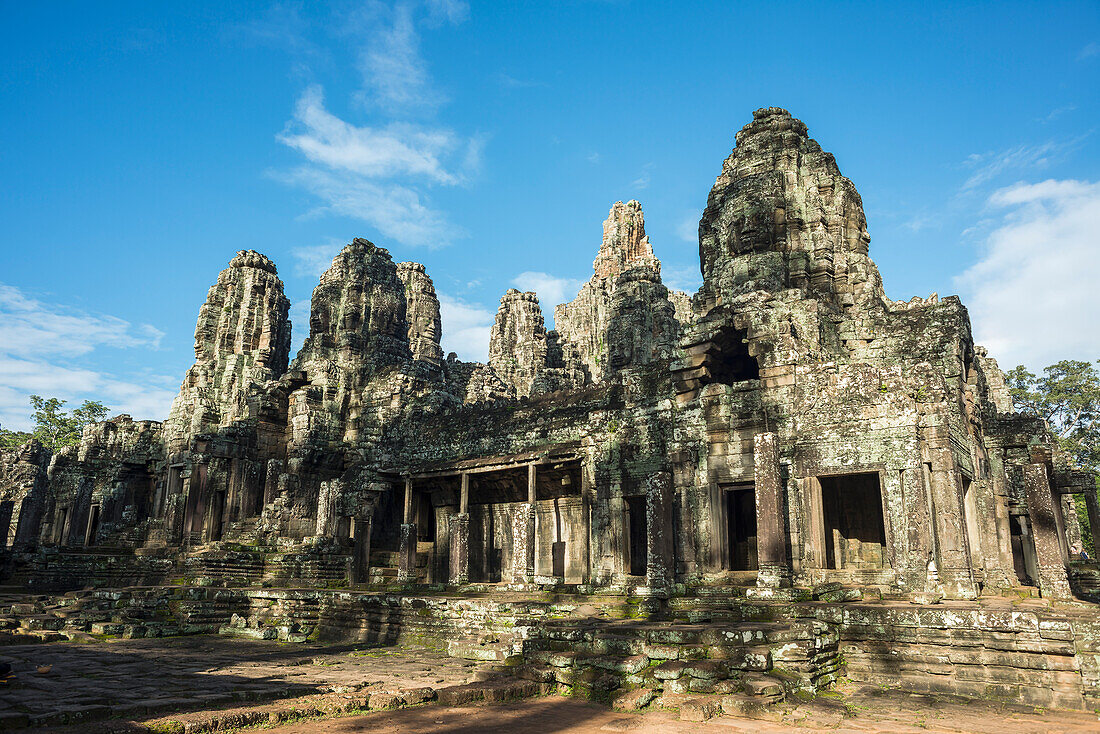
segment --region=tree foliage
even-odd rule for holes
[[[1060,445],[1081,469],[1100,470],[1100,374],[1092,363],[1074,360],[1064,360],[1043,369],[1043,376],[1037,376],[1019,365],[1006,374],[1011,394],[1017,409],[1043,418],[1054,433]]]
[[[66,401],[55,398],[43,398],[37,395],[31,395],[30,400],[33,410],[32,419],[35,427],[31,433],[0,429],[0,446],[7,448],[16,447],[33,438],[38,440],[47,448],[53,451],[66,446],[75,445],[79,443],[84,426],[102,419],[109,413],[108,408],[98,401],[85,401],[78,407],[68,412],[62,410]]]
[[[1006,375],[1013,400],[1017,409],[1043,418],[1054,433],[1061,447],[1081,469],[1100,473],[1100,375],[1094,365],[1088,362],[1072,360],[1064,360],[1045,368],[1040,378],[1021,366],[1017,366]],[[1075,495],[1077,514],[1082,527],[1083,545],[1090,556],[1097,557],[1100,549],[1094,548],[1091,530],[1083,495]]]

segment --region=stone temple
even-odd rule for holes
[[[702,288],[692,296],[665,287],[637,200],[611,206],[589,279],[572,302],[557,306],[549,331],[536,293],[508,290],[501,299],[485,365],[442,353],[440,303],[423,264],[394,262],[386,250],[356,238],[339,253],[314,290],[305,346],[292,356],[289,305],[273,261],[255,251],[238,252],[207,293],[195,330],[195,359],[164,422],[119,417],[86,427],[80,445],[51,454],[34,442],[0,455],[0,527],[6,529],[3,582],[92,610],[105,587],[128,602],[132,618],[108,618],[120,633],[149,636],[208,631],[292,640],[434,633],[458,655],[491,632],[479,652],[519,661],[526,679],[609,701],[638,690],[713,693],[745,670],[772,676],[786,689],[820,690],[840,678],[1078,709],[1100,706],[1100,618],[1096,567],[1073,556],[1082,534],[1072,495],[1093,488],[1093,478],[1070,467],[1041,420],[1015,413],[999,365],[973,340],[968,312],[957,297],[890,301],[869,251],[870,238],[859,193],[798,119],[778,107],[757,110],[721,167],[698,227]],[[715,663],[695,678],[669,672],[675,659]],[[550,614],[553,604],[604,611],[594,615]],[[1095,492],[1086,492],[1092,529],[1100,530]],[[547,663],[554,652],[574,655],[566,666]],[[168,602],[190,599],[186,614]]]

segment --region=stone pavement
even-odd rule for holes
[[[0,647],[0,661],[11,662],[16,675],[14,684],[0,687],[0,728],[8,728],[22,714],[31,725],[47,725],[121,717],[135,719],[184,710],[207,709],[237,702],[272,700],[320,693],[383,690],[424,686],[436,688],[459,685],[475,678],[486,665],[449,657],[442,650],[420,646],[372,647],[360,644],[334,645],[291,644],[213,636],[191,636],[169,638],[125,640],[81,644],[64,642]]]
[[[722,716],[703,722],[683,722],[674,711],[651,710],[627,715],[593,703],[558,697],[543,697],[494,706],[445,707],[433,705],[324,720],[299,722],[270,729],[271,734],[342,734],[354,732],[377,734],[458,734],[468,732],[493,732],[497,734],[595,734],[626,732],[633,734],[677,734],[684,732],[723,734],[761,734],[835,732],[922,734],[933,732],[957,734],[1082,734],[1100,731],[1097,715],[1078,712],[1038,711],[1025,707],[951,697],[909,694],[864,687],[841,697],[824,697],[811,702],[783,706],[784,712],[763,720]]]

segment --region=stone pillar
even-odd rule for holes
[[[930,506],[936,538],[938,573],[944,594],[949,598],[968,599],[977,599],[977,590],[972,575],[961,486],[950,449],[928,449],[931,460],[927,466],[931,501]]]
[[[673,551],[672,492],[672,478],[669,472],[660,472],[649,477],[646,483],[647,557],[646,578],[647,587],[654,593],[667,593],[674,582],[675,562]]]
[[[398,556],[398,582],[416,582],[417,527],[412,515],[413,497],[413,484],[411,478],[406,477],[404,487],[404,503],[403,522],[400,528],[400,540]]]
[[[1059,598],[1072,598],[1062,554],[1053,504],[1054,501],[1044,464],[1031,463],[1023,467],[1025,489],[1038,567],[1038,583],[1042,597]]]
[[[354,584],[360,584],[369,582],[369,572],[371,544],[372,514],[353,518],[353,527],[354,545],[349,574],[349,581]]]
[[[315,531],[316,536],[331,537],[334,533],[336,501],[340,490],[340,483],[338,479],[320,482]]]
[[[933,591],[934,581],[928,577],[930,565],[935,559],[934,536],[932,532],[933,523],[928,502],[928,491],[926,487],[922,468],[914,467],[902,470],[901,475],[907,522],[907,538],[908,554],[905,577],[910,591]]]
[[[469,474],[464,472],[461,476],[461,487],[459,513],[450,517],[451,550],[450,555],[450,584],[465,584],[469,582],[469,529],[470,519],[468,510],[469,496]]]
[[[1093,543],[1093,559],[1100,557],[1100,503],[1095,489],[1090,488],[1084,492],[1084,499],[1086,504],[1087,512]]]
[[[537,470],[535,464],[529,464],[528,469],[528,502],[516,506],[513,515],[513,541],[512,554],[513,570],[512,575],[514,583],[531,582],[535,573],[535,509]]]
[[[761,433],[754,436],[755,499],[757,519],[758,586],[777,587],[790,585],[790,573],[786,548],[786,519],[783,513],[781,478],[775,433]]]

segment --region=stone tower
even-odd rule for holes
[[[254,417],[255,406],[250,404],[250,396],[254,390],[283,374],[287,368],[291,338],[291,324],[288,318],[289,303],[273,262],[257,251],[239,251],[210,289],[205,303],[201,306],[195,332],[195,362],[186,374],[166,425],[166,439],[171,450],[184,449],[189,436]]]

